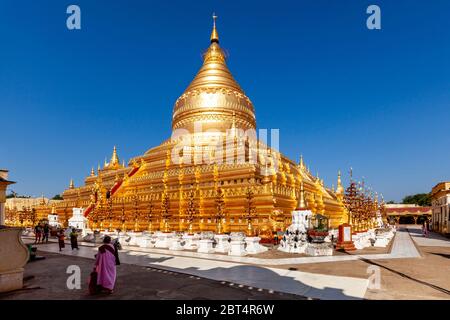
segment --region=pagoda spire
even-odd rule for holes
[[[213,29],[210,38],[211,43],[212,43],[214,42],[219,43],[219,36],[216,27],[216,21],[217,17],[214,12],[212,16],[213,20]]]
[[[70,189],[74,189],[74,182],[72,178],[70,181],[69,187]]]
[[[305,167],[304,162],[303,155],[300,155],[300,160],[299,164],[301,169],[303,169]]]
[[[90,176],[94,177],[95,175],[94,167],[92,167],[91,170]]]
[[[342,185],[341,176],[341,172],[339,169],[338,173],[337,186],[336,193],[338,194],[342,194],[344,193],[344,189]]]
[[[307,208],[305,198],[304,190],[304,186],[303,181],[301,181],[300,188],[300,192],[299,196],[296,210],[306,210]]]
[[[117,154],[117,150],[116,146],[114,146],[113,151],[112,157],[110,163],[110,165],[115,166],[115,165],[119,165],[120,164],[119,159]]]

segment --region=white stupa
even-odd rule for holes
[[[87,228],[87,218],[84,217],[84,209],[82,208],[73,208],[73,216],[68,220],[68,224],[70,228],[71,227],[78,229],[81,229],[83,234],[86,230]]]
[[[307,231],[310,220],[312,216],[312,213],[309,209],[308,211],[305,200],[303,182],[301,182],[301,187],[297,205],[296,209],[292,213],[292,224],[288,227],[286,232],[281,241],[278,250],[291,253],[304,253],[306,249],[307,245]]]

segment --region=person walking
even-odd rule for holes
[[[102,291],[111,294],[114,288],[116,279],[116,251],[114,247],[111,243],[111,237],[105,236],[103,240],[103,245],[99,247],[98,252],[96,256],[95,268],[96,278],[96,282],[98,291]]]
[[[50,228],[48,224],[46,223],[43,228],[43,233],[42,244],[45,241],[47,244],[49,239]]]
[[[41,224],[37,224],[34,229],[35,233],[35,244],[40,242],[41,240],[42,233],[42,229],[40,225]]]
[[[70,234],[70,238],[71,246],[72,250],[75,249],[79,250],[78,245],[77,238],[78,240],[78,234],[75,228],[72,228],[72,230]]]
[[[62,251],[63,248],[65,248],[65,244],[64,240],[65,240],[64,230],[62,229],[60,229],[57,235],[59,247],[59,251]]]
[[[430,236],[429,235],[429,231],[428,228],[429,230],[428,220],[426,220],[423,222],[423,226],[422,228],[423,232],[423,236],[426,237]]]

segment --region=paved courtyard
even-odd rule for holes
[[[160,249],[130,247],[120,252],[122,265],[118,267],[118,279],[116,293],[111,296],[101,296],[91,297],[86,294],[86,289],[67,292],[65,281],[68,275],[64,272],[69,264],[76,264],[82,267],[84,286],[91,269],[96,248],[91,244],[81,245],[79,251],[73,251],[68,247],[60,254],[56,243],[38,244],[38,250],[48,259],[30,263],[26,266],[26,276],[35,276],[26,282],[27,287],[40,286],[44,289],[25,290],[2,297],[11,299],[36,298],[36,294],[43,297],[62,299],[70,298],[83,299],[114,298],[137,299],[300,299],[304,297],[322,299],[450,299],[450,240],[433,234],[428,238],[421,237],[419,226],[409,226],[398,231],[388,250],[369,248],[350,254],[339,253],[331,257],[299,257],[294,255],[277,259],[269,258],[270,254],[248,257],[232,257],[224,255],[208,255],[185,251],[177,252]],[[380,272],[380,287],[376,288],[368,278],[375,270]]]
[[[170,272],[163,270],[129,264],[122,264],[117,268],[118,272],[115,292],[111,294],[88,295],[88,278],[94,262],[92,259],[41,251],[42,256],[46,256],[44,260],[34,261],[27,264],[24,276],[25,289],[0,295],[0,300],[25,299],[49,300],[54,299],[74,300],[79,299],[125,299],[140,300],[147,299],[151,300],[168,299],[197,300],[201,299],[230,300],[304,299],[303,297],[255,288],[251,288],[233,283],[215,281],[186,274]],[[68,290],[66,283],[69,274],[65,272],[69,265],[78,265],[81,270],[81,290]]]

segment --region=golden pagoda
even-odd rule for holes
[[[59,214],[67,216],[67,210],[76,207],[83,207],[92,228],[110,227],[143,230],[147,230],[150,223],[153,230],[170,231],[217,231],[217,196],[223,197],[222,217],[220,221],[221,232],[245,231],[248,223],[244,217],[247,200],[247,188],[252,187],[252,203],[255,209],[255,218],[251,220],[254,232],[263,237],[271,237],[273,231],[282,230],[291,223],[291,211],[295,209],[300,196],[311,212],[328,216],[331,227],[336,227],[347,220],[343,203],[343,190],[339,176],[337,191],[325,187],[322,180],[309,172],[302,158],[298,164],[288,158],[256,137],[256,122],[254,106],[232,75],[226,64],[226,55],[220,47],[215,15],[209,46],[203,56],[203,64],[194,79],[175,103],[172,118],[172,137],[161,144],[132,159],[126,164],[120,164],[116,146],[110,161],[96,172],[92,169],[83,186],[75,187],[72,180],[69,188],[63,192],[64,201],[57,204],[56,210]],[[189,207],[195,206],[196,218],[188,217]]]

